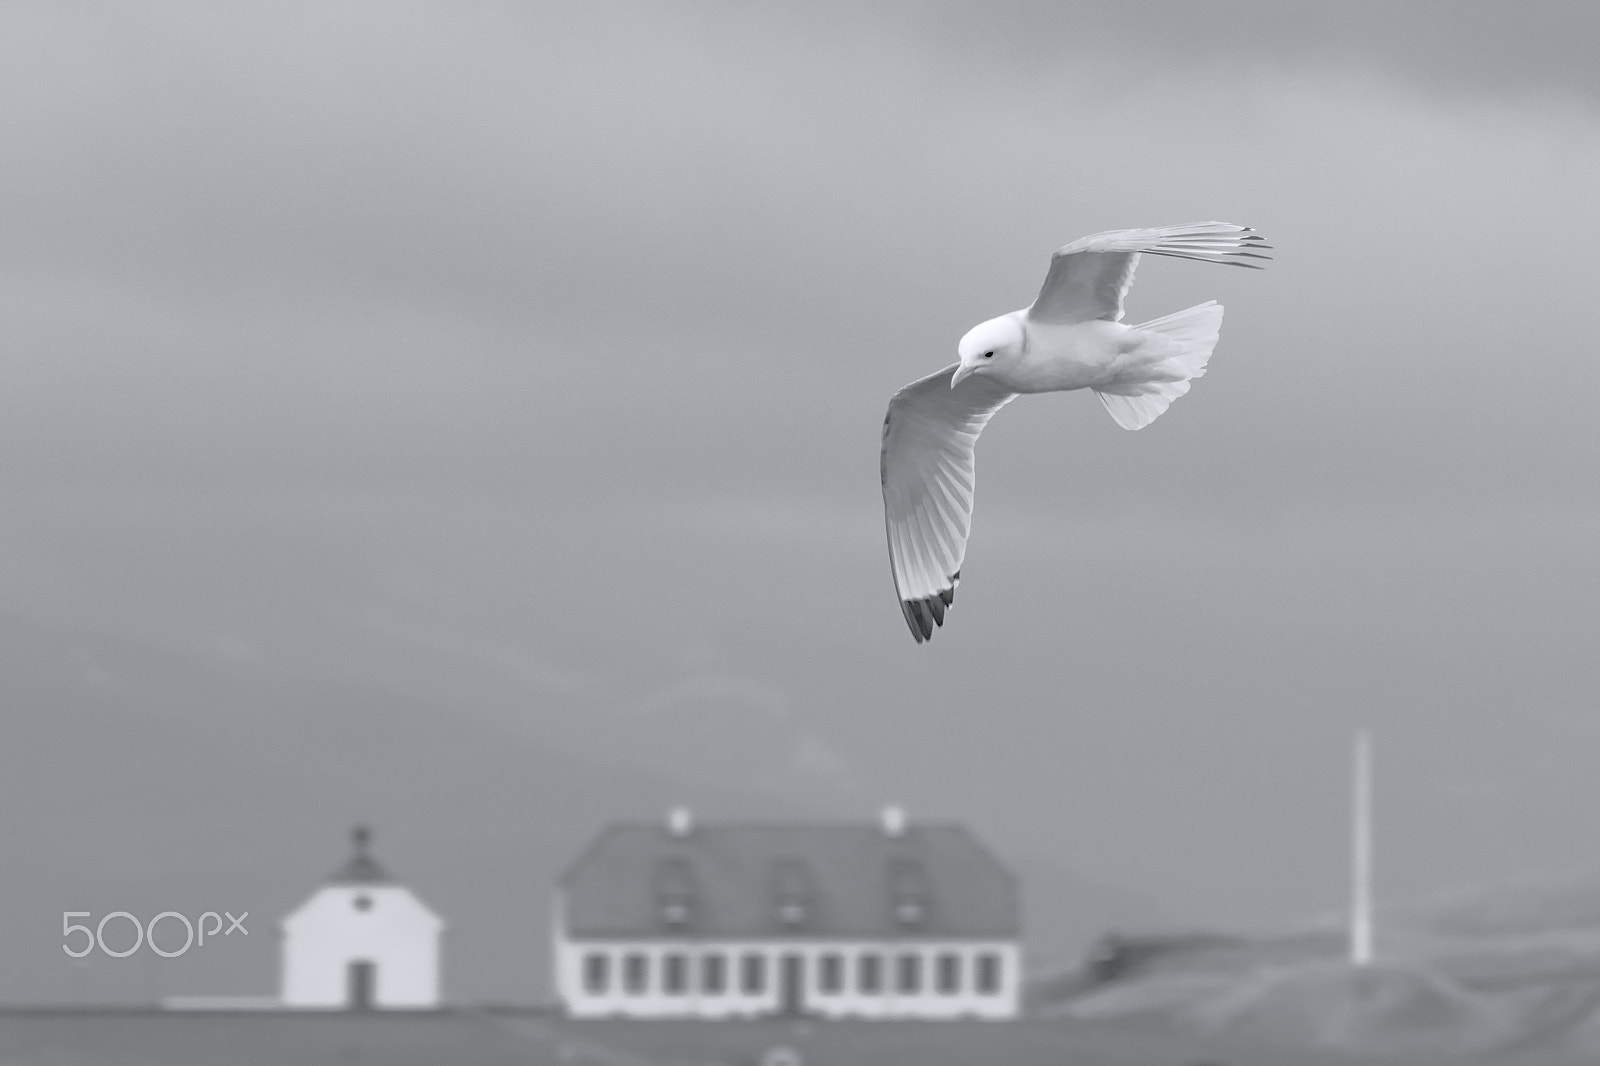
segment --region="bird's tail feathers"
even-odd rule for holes
[[[1124,429],[1135,430],[1143,428],[1164,412],[1173,401],[1187,393],[1191,380],[1203,375],[1218,338],[1224,309],[1213,300],[1137,325],[1133,329],[1161,335],[1168,342],[1159,350],[1159,355],[1136,375],[1093,390],[1113,419]]]

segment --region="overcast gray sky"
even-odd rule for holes
[[[811,788],[968,820],[1003,847],[1045,852],[1184,921],[1237,925],[1295,920],[1343,901],[1348,736],[1369,722],[1377,743],[1380,893],[1399,899],[1523,870],[1599,872],[1592,813],[1600,804],[1600,421],[1595,249],[1600,247],[1600,8],[1587,4],[612,5],[608,4],[8,4],[0,20],[0,588],[9,625],[126,636],[276,676],[369,671],[436,695],[438,715],[607,755],[581,723],[626,713],[670,738],[672,717],[718,708],[714,734],[781,741]],[[894,389],[949,362],[967,327],[1032,300],[1053,247],[1097,230],[1207,219],[1253,225],[1279,249],[1264,273],[1146,260],[1129,299],[1130,322],[1218,298],[1228,314],[1209,375],[1148,430],[1122,432],[1086,394],[1043,397],[1008,407],[981,441],[977,511],[957,609],[930,646],[913,645],[893,598],[877,485],[879,425]],[[669,777],[700,774],[705,751],[618,744],[616,755]]]

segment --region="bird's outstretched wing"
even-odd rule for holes
[[[918,643],[928,639],[953,601],[969,533],[974,491],[974,444],[990,417],[1016,395],[982,376],[970,377],[951,389],[955,364],[902,388],[890,402],[883,427],[881,472],[887,534],[892,573],[905,618]]]
[[[1027,316],[1033,320],[1052,323],[1072,323],[1099,319],[1121,321],[1124,299],[1141,252],[1260,269],[1259,260],[1272,259],[1262,251],[1271,247],[1250,228],[1219,222],[1205,222],[1170,227],[1110,231],[1085,237],[1066,245],[1053,254],[1047,277]]]

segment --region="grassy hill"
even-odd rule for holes
[[[1600,1061],[1600,886],[1579,881],[1565,884],[1520,884],[1480,890],[1385,913],[1379,920],[1381,957],[1367,968],[1348,965],[1343,937],[1337,928],[1314,928],[1272,936],[1197,935],[1132,937],[1107,942],[1078,968],[1035,982],[1032,996],[1037,1013],[1066,1019],[1122,1022],[1173,1035],[1201,1035],[1263,1047],[1332,1049],[1358,1056],[1394,1056],[1407,1060]]]

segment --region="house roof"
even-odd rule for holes
[[[344,864],[326,879],[329,884],[369,884],[392,883],[396,880],[385,868],[367,853],[371,832],[366,826],[357,826],[352,831],[352,855]]]
[[[664,824],[627,823],[608,826],[561,878],[567,935],[577,938],[770,938],[774,937],[947,938],[1015,938],[1021,934],[1020,898],[1015,877],[978,839],[958,824],[912,822],[895,834],[865,823],[705,824],[678,835]]]

